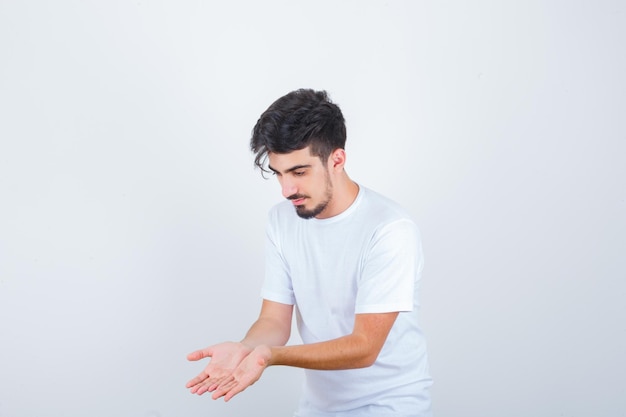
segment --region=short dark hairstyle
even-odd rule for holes
[[[268,171],[264,166],[269,152],[283,154],[310,147],[311,155],[318,156],[324,163],[333,151],[339,148],[344,149],[346,140],[346,133],[345,120],[339,107],[332,102],[325,91],[317,91],[310,89],[301,89],[291,92],[275,101],[260,117],[253,130],[250,145],[251,150],[256,154],[254,162],[264,173]]]

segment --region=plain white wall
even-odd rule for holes
[[[3,0],[0,11],[0,417],[290,416],[297,402],[301,375],[299,369],[269,368],[262,380],[228,404],[188,394],[183,385],[202,368],[185,360],[186,353],[218,341],[239,339],[258,313],[263,264],[263,235],[266,210],[281,199],[277,184],[260,179],[247,148],[250,131],[262,111],[277,97],[302,86],[327,90],[344,111],[348,126],[348,171],[354,179],[403,203],[421,226],[426,253],[421,313],[429,342],[436,416],[623,416],[626,411],[626,189],[626,53],[626,6],[621,1],[436,1],[253,1],[231,2],[186,1],[28,2]]]

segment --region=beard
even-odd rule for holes
[[[304,219],[310,219],[320,214],[327,206],[330,200],[327,200],[322,202],[313,208],[311,209],[307,209],[303,206],[296,206],[296,212],[298,216]]]
[[[298,216],[304,219],[310,219],[317,216],[323,212],[331,201],[333,188],[331,182],[327,176],[326,183],[326,187],[324,195],[324,200],[312,209],[306,209],[304,205],[294,207]],[[309,198],[305,195],[295,194],[287,198],[291,200],[295,200],[301,198]]]

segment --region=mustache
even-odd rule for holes
[[[304,198],[308,198],[309,196],[302,194],[296,194],[298,193],[291,195],[286,198],[289,200],[295,200]]]

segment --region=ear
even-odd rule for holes
[[[333,151],[329,157],[328,163],[330,168],[336,171],[343,171],[346,160],[346,154],[344,149],[338,148]]]

